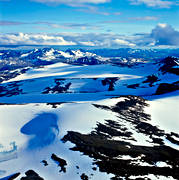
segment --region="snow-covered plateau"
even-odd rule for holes
[[[117,180],[121,179],[128,180],[136,179],[157,180],[166,180],[179,179],[179,58],[166,53],[164,58],[157,56],[152,58],[144,57],[144,50],[141,57],[135,53],[139,50],[129,52],[130,59],[119,55],[115,57],[107,56],[108,50],[91,51],[77,50],[67,50],[47,49],[35,49],[30,51],[6,50],[0,50],[0,147],[0,180],[86,180],[90,179],[95,180]]]

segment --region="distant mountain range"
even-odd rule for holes
[[[179,49],[165,49],[167,50],[161,49],[133,49],[129,48],[113,49],[103,49],[91,50],[77,49],[79,50],[68,49],[64,51],[53,48],[38,48],[30,50],[20,49],[11,50],[13,49],[5,50],[0,50],[0,82],[10,79],[18,75],[26,72],[30,68],[39,67],[56,63],[60,62],[75,65],[92,65],[107,64],[111,64],[119,66],[126,66],[130,67],[138,64],[150,62],[155,63],[159,62],[165,58],[169,56],[176,58],[179,58]]]
[[[70,50],[62,51],[51,48],[43,48],[43,49],[23,50],[1,50],[0,53],[0,70],[10,69],[14,69],[27,66],[34,66],[52,64],[58,62],[70,63],[83,64],[90,64],[88,65],[98,64],[108,60],[108,58],[104,58],[93,53],[84,51],[82,50]]]
[[[52,48],[43,48],[37,49],[27,50],[21,49],[17,50],[8,49],[10,50],[0,50],[0,70],[4,70],[15,69],[22,67],[33,66],[45,65],[52,64],[57,62],[61,62],[73,64],[83,64],[90,65],[107,63],[120,64],[125,64],[130,65],[136,63],[143,62],[151,60],[156,61],[160,60],[168,56],[172,56],[179,57],[179,49],[149,49],[145,50],[141,49],[132,49],[128,48],[116,49],[109,49],[85,50],[81,49],[77,50],[68,49],[64,51]]]

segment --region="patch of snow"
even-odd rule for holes
[[[21,58],[26,57],[31,53],[24,53],[26,54],[22,54],[21,57]]]
[[[151,115],[153,125],[154,124],[160,126],[160,128],[164,130],[168,133],[173,132],[179,133],[178,123],[179,117],[179,110],[178,112],[179,106],[179,95],[177,96],[173,96],[149,101],[150,107],[148,107],[148,111]]]
[[[175,144],[171,142],[165,138],[164,137],[164,142],[166,146],[169,146],[173,148],[174,149],[179,150],[179,145]]]
[[[165,162],[159,161],[155,164],[157,167],[168,167],[172,168],[173,167],[169,165]]]

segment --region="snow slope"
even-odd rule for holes
[[[178,111],[179,91],[158,95],[154,94],[161,83],[173,83],[179,80],[177,74],[165,73],[159,71],[160,65],[149,62],[130,67],[126,66],[115,66],[110,64],[88,65],[80,66],[62,63],[58,63],[37,68],[32,68],[23,74],[4,82],[0,86],[0,179],[19,172],[21,174],[15,179],[20,180],[29,169],[33,170],[46,180],[55,180],[62,179],[75,180],[87,178],[92,179],[102,179],[107,180],[113,177],[127,179],[127,178],[134,179],[138,177],[154,179],[178,179],[178,173],[177,158],[179,158],[179,134],[178,125],[179,113]],[[152,83],[147,81],[151,75],[155,75],[158,79]],[[61,159],[60,164],[52,158],[53,153]],[[84,56],[83,52],[79,51],[74,51],[75,56]],[[46,58],[53,55],[54,51],[47,51]],[[128,170],[137,168],[134,172]],[[142,96],[147,100],[136,96]],[[65,52],[70,56],[69,52]],[[115,164],[115,168],[111,168]]]

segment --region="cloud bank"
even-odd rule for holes
[[[113,0],[30,0],[33,1],[42,3],[51,4],[64,4],[72,6],[81,6],[87,4],[95,4],[108,3],[112,1]],[[127,0],[129,1],[131,5],[139,5],[144,4],[149,7],[165,8],[169,8],[173,5],[177,5],[178,4],[178,0]]]
[[[159,24],[156,26],[157,27],[152,30],[151,37],[155,39],[155,45],[179,45],[179,31],[177,31],[172,27],[170,25],[164,24]]]
[[[108,3],[113,1],[111,0],[28,0],[31,1],[40,3],[51,4],[57,4],[55,5],[63,4],[68,5],[74,7],[88,7],[89,4],[94,5],[105,3]],[[169,8],[174,5],[179,5],[179,1],[177,0],[126,0],[132,5],[139,5],[144,4],[149,7],[165,8]],[[12,1],[10,0],[0,0],[1,1]]]
[[[128,0],[130,1],[132,5],[137,5],[144,4],[150,7],[166,8],[170,8],[171,6],[176,4],[176,1],[174,0],[171,1],[167,0]]]
[[[77,45],[81,46],[86,45],[84,46],[105,47],[113,48],[118,47],[128,47],[161,46],[179,46],[179,32],[169,25],[165,24],[159,24],[150,32],[152,33],[145,33],[135,34],[130,36],[126,36],[118,34],[108,33],[83,33],[85,34],[77,33],[69,33],[47,34],[26,34],[22,33],[12,34],[0,34],[0,44],[3,45]]]
[[[72,6],[77,6],[87,4],[98,4],[110,2],[112,0],[30,0],[33,1],[42,3],[53,4],[51,3],[55,4],[53,3],[58,4],[64,4]]]
[[[43,34],[30,34],[19,33],[15,34],[0,34],[0,44],[5,45],[77,45],[74,42],[70,41],[66,41],[62,36],[58,36]]]

